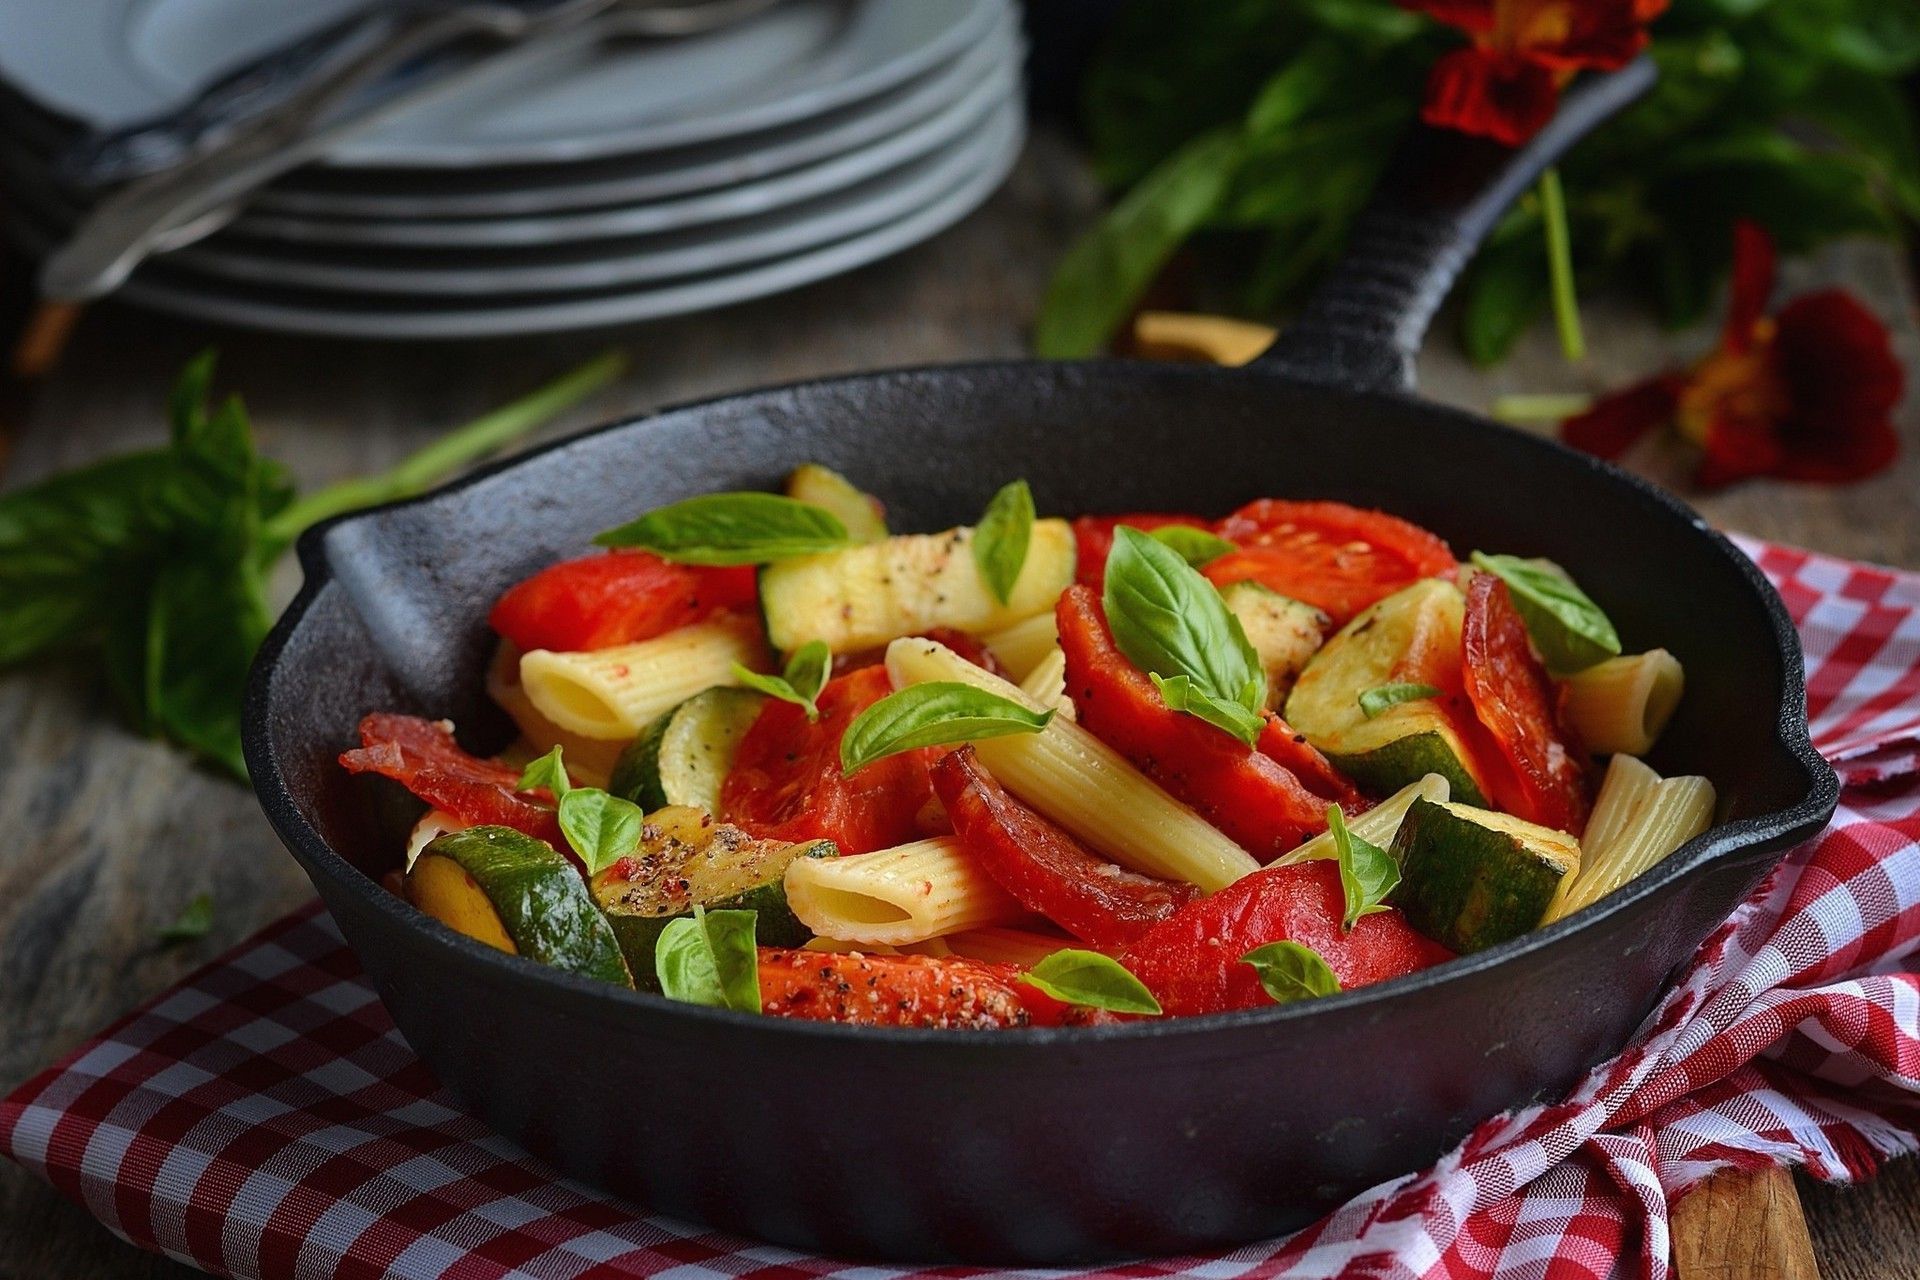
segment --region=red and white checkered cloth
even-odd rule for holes
[[[1802,1163],[1821,1179],[1855,1179],[1920,1144],[1920,982],[1906,965],[1920,938],[1920,578],[1749,541],[1744,545],[1781,589],[1805,641],[1815,739],[1848,783],[1834,827],[1790,858],[1704,946],[1630,1051],[1594,1072],[1564,1103],[1489,1120],[1433,1169],[1374,1188],[1298,1235],[1213,1258],[1170,1259],[1105,1270],[1050,1274],[1077,1277],[1591,1277],[1668,1275],[1668,1205],[1673,1197],[1726,1164]],[[655,1217],[551,1171],[457,1110],[400,1038],[328,918],[315,906],[274,925],[107,1031],[0,1102],[0,1147],[134,1243],[215,1272],[244,1277],[726,1277],[903,1280],[980,1274],[976,1270],[864,1268],[741,1240]]]

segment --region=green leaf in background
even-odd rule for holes
[[[1011,482],[995,493],[975,527],[971,545],[972,555],[979,573],[993,595],[1003,605],[1008,604],[1027,557],[1035,515],[1035,506],[1029,484],[1023,479]]]
[[[537,393],[437,440],[384,475],[347,481],[297,500],[283,468],[257,454],[245,410],[237,399],[207,408],[215,357],[209,352],[190,362],[170,396],[167,446],[95,462],[0,496],[0,667],[55,654],[93,660],[139,731],[166,739],[244,778],[239,732],[241,690],[254,653],[271,623],[265,576],[293,539],[313,522],[362,505],[416,493],[448,472],[512,441],[618,376],[625,364],[617,355],[601,357]]]
[[[1408,702],[1438,697],[1442,691],[1434,686],[1422,683],[1396,682],[1373,687],[1363,691],[1358,695],[1357,702],[1364,716],[1369,719],[1376,717],[1395,706]]]
[[[751,910],[706,910],[696,903],[691,917],[670,920],[657,938],[655,960],[662,991],[670,999],[704,1006],[753,1013],[761,1012],[755,938],[757,915]]]
[[[1143,1015],[1160,1015],[1164,1010],[1146,985],[1117,961],[1102,953],[1070,948],[1052,952],[1020,975],[1020,980],[1065,1003],[1115,1012]]]
[[[798,648],[788,660],[781,677],[757,673],[735,662],[732,675],[744,686],[804,708],[809,721],[818,721],[819,713],[816,698],[830,675],[832,656],[829,646],[815,639]]]
[[[1234,550],[1236,545],[1205,530],[1183,525],[1168,525],[1150,531],[1149,536],[1178,553],[1188,564],[1197,569]]]
[[[162,946],[170,946],[198,940],[209,933],[214,922],[214,904],[211,894],[201,893],[191,900],[174,921],[160,930],[156,936]]]
[[[603,546],[641,548],[674,562],[716,566],[754,565],[839,549],[853,544],[842,521],[823,508],[771,493],[745,491],[701,495],[651,511],[635,520],[599,534],[594,541]]]
[[[1350,932],[1362,917],[1389,910],[1383,903],[1401,881],[1399,865],[1389,852],[1351,833],[1338,806],[1329,805],[1327,818],[1338,865],[1344,900],[1343,929]]]
[[[1498,577],[1506,584],[1531,640],[1554,675],[1570,675],[1621,653],[1621,642],[1610,619],[1563,570],[1549,561],[1475,552],[1470,559],[1473,566]]]
[[[841,739],[840,755],[844,776],[849,776],[876,760],[917,748],[955,744],[987,738],[1039,732],[1053,719],[1054,711],[1036,712],[1008,699],[964,683],[937,681],[910,685],[870,705],[849,724]]]
[[[1279,941],[1256,948],[1242,957],[1240,961],[1256,968],[1262,988],[1276,1003],[1283,1004],[1339,993],[1342,985],[1322,956],[1308,946],[1292,941]]]

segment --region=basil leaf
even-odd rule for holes
[[[1154,678],[1169,706],[1203,718],[1251,745],[1258,738],[1266,689],[1264,671],[1239,622],[1214,587],[1173,549],[1136,529],[1120,525],[1107,561],[1103,604],[1108,624],[1123,655]]]
[[[545,788],[559,801],[563,799],[572,789],[563,761],[563,748],[556,744],[550,752],[526,765],[517,784],[517,790],[528,791]]]
[[[1011,700],[964,683],[938,681],[911,685],[872,704],[849,724],[841,739],[840,754],[844,776],[850,776],[871,762],[908,750],[1039,731],[1053,719],[1054,711],[1035,712]]]
[[[1178,553],[1196,570],[1236,549],[1234,544],[1204,530],[1184,525],[1168,525],[1150,531],[1149,536]]]
[[[1241,957],[1241,962],[1255,966],[1262,987],[1275,1002],[1281,1004],[1338,993],[1342,989],[1338,979],[1324,959],[1312,949],[1294,941],[1279,941],[1256,948]]]
[[[1579,672],[1621,652],[1621,641],[1606,614],[1557,566],[1548,561],[1473,552],[1471,564],[1500,578],[1507,586],[1531,638],[1551,673],[1563,675]]]
[[[840,519],[820,507],[775,494],[756,492],[706,494],[654,510],[631,522],[600,534],[594,541],[603,546],[642,548],[673,562],[723,566],[760,564],[847,547],[853,543]]]
[[[1162,1007],[1147,987],[1134,975],[1110,957],[1098,952],[1076,949],[1064,949],[1048,955],[1020,976],[1020,980],[1065,1003],[1115,1012],[1149,1015],[1162,1014]]]
[[[970,549],[978,572],[992,594],[1003,605],[1008,604],[1027,557],[1035,515],[1035,508],[1029,484],[1024,479],[1010,482],[994,495],[974,528]]]
[[[804,645],[789,658],[781,677],[754,672],[736,662],[732,668],[734,677],[743,685],[776,698],[803,707],[810,722],[818,720],[819,712],[816,700],[830,673],[832,656],[825,642],[814,640]]]
[[[1381,685],[1365,690],[1358,695],[1358,704],[1366,719],[1372,719],[1395,706],[1408,702],[1432,698],[1440,696],[1441,690],[1428,684],[1398,682]]]
[[[758,959],[755,938],[756,912],[748,910],[707,910],[696,904],[692,916],[669,920],[656,941],[655,967],[663,992],[670,1000],[758,1014],[761,1008],[757,969]]]
[[[175,920],[157,933],[158,941],[164,946],[193,941],[204,937],[210,930],[214,920],[214,904],[210,894],[203,892],[190,901]]]
[[[644,824],[644,814],[636,804],[596,788],[573,788],[560,797],[557,814],[559,825],[568,842],[586,865],[590,874],[596,874],[622,857],[632,854],[639,845]]]
[[[1350,931],[1361,917],[1389,910],[1383,902],[1401,882],[1399,863],[1387,851],[1351,833],[1338,806],[1329,806],[1327,818],[1338,865],[1344,900],[1343,929]]]

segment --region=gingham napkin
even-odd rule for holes
[[[1594,1072],[1564,1103],[1489,1120],[1433,1169],[1374,1188],[1298,1235],[1213,1258],[1168,1259],[1107,1270],[1050,1273],[1070,1277],[1557,1277],[1668,1276],[1668,1204],[1726,1164],[1801,1163],[1820,1179],[1857,1179],[1920,1143],[1920,986],[1904,966],[1920,937],[1920,578],[1755,542],[1743,543],[1787,599],[1805,642],[1815,739],[1848,783],[1834,827],[1788,859],[1707,943],[1628,1052]],[[329,919],[315,905],[273,926],[105,1032],[0,1102],[0,1146],[131,1242],[217,1273],[243,1277],[721,1277],[919,1280],[978,1271],[859,1268],[665,1221],[554,1173],[458,1111],[400,1039]]]

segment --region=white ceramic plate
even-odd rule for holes
[[[794,125],[676,150],[562,166],[425,172],[315,168],[298,172],[260,193],[253,206],[260,212],[312,217],[394,219],[522,216],[660,200],[752,182],[865,147],[916,125],[952,105],[1020,50],[1014,14],[1007,12],[984,40],[923,77],[872,99]]]
[[[709,229],[537,251],[456,253],[429,257],[410,250],[318,251],[212,241],[171,255],[165,261],[202,275],[263,285],[349,293],[473,297],[602,289],[701,275],[793,255],[884,227],[934,202],[989,165],[1016,124],[1019,112],[1008,85],[969,119],[965,134],[934,152],[854,188],[772,214],[728,224],[723,232]]]
[[[1000,140],[989,162],[950,192],[921,209],[878,230],[788,258],[735,271],[664,283],[655,287],[581,295],[548,295],[501,307],[344,304],[318,295],[220,285],[179,274],[138,274],[119,295],[135,303],[216,322],[308,334],[389,339],[464,338],[513,335],[615,325],[700,311],[777,293],[846,272],[898,252],[946,229],[982,203],[1001,184],[1017,157],[1024,131],[1017,121],[1011,131]]]
[[[322,219],[271,213],[246,214],[232,225],[232,233],[254,240],[328,247],[402,247],[433,252],[450,249],[507,248],[541,249],[548,246],[688,230],[758,216],[848,189],[942,150],[979,126],[990,110],[1016,90],[1018,59],[1010,47],[1002,57],[1002,66],[977,83],[963,97],[931,117],[858,150],[765,179],[672,200],[574,213],[482,219]]]
[[[542,164],[653,151],[739,135],[806,119],[904,84],[983,38],[1010,0],[788,0],[763,15],[710,35],[671,41],[595,38],[591,31],[512,52],[484,77],[421,102],[336,149],[327,163],[355,167],[465,168],[509,164]],[[361,6],[366,0],[5,0],[0,5],[0,75],[32,100],[98,128],[121,127],[182,104],[201,85],[250,57]]]

